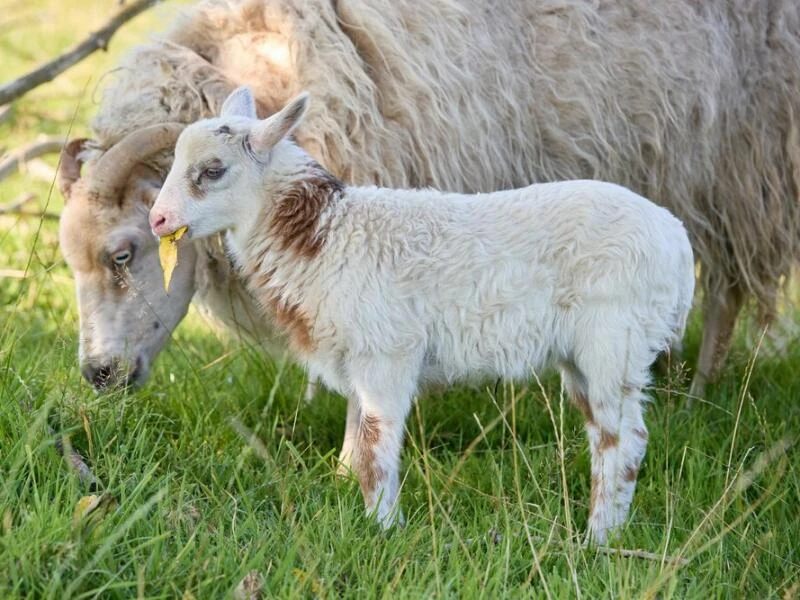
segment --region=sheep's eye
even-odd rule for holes
[[[117,267],[122,267],[126,265],[132,258],[132,251],[129,249],[123,249],[125,250],[120,250],[112,254],[112,260],[113,264]]]
[[[208,167],[202,171],[202,176],[210,180],[218,180],[226,173],[226,169],[222,167]]]

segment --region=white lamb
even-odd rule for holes
[[[251,91],[241,87],[227,98],[220,118],[200,121],[186,128],[177,142],[174,164],[151,211],[149,223],[159,237],[188,225],[188,238],[199,238],[224,230],[235,261],[264,310],[286,333],[294,351],[327,386],[355,400],[358,410],[348,416],[348,444],[367,507],[386,527],[403,518],[399,506],[399,465],[406,416],[424,384],[479,378],[527,378],[547,366],[559,369],[571,400],[584,414],[591,452],[592,483],[588,535],[601,543],[626,520],[648,436],[643,419],[644,389],[654,357],[681,339],[692,300],[695,280],[693,254],[683,225],[666,210],[620,186],[596,181],[569,181],[472,196],[425,190],[405,190],[347,186],[332,176],[289,137],[307,111],[308,95],[301,95],[272,117],[258,121]]]

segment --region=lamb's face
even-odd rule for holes
[[[190,238],[202,238],[235,226],[237,210],[241,208],[242,200],[252,195],[257,183],[257,162],[247,157],[247,148],[244,143],[246,123],[237,125],[229,120],[213,119],[196,123],[186,128],[179,138],[175,150],[175,160],[164,184],[150,212],[150,223],[153,233],[160,237],[167,235],[184,226],[188,228],[186,236]]]
[[[173,165],[150,213],[150,224],[153,232],[160,237],[170,234],[183,227],[187,227],[186,237],[195,238],[205,237],[224,230],[235,228],[237,224],[252,218],[263,182],[264,170],[270,161],[271,151],[294,131],[306,113],[309,100],[308,94],[301,94],[277,113],[264,120],[257,119],[254,99],[248,87],[239,87],[230,95],[223,105],[220,118],[200,121],[186,128],[178,138]]]

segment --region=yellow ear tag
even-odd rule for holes
[[[160,238],[159,251],[159,257],[161,266],[163,271],[165,291],[168,291],[173,272],[177,262],[177,241],[187,232],[188,227],[184,226],[172,233]]]

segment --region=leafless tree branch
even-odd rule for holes
[[[54,168],[42,160],[37,158],[27,162],[25,166],[25,171],[26,175],[39,179],[48,183],[52,183],[56,178],[57,172]]]
[[[39,157],[48,154],[60,152],[64,142],[61,138],[50,137],[39,140],[21,148],[11,151],[0,163],[0,181],[1,181],[16,171],[22,164]]]
[[[122,25],[162,0],[138,0],[124,7],[111,18],[104,27],[91,34],[83,41],[74,46],[68,51],[19,78],[0,86],[0,106],[18,98],[36,87],[53,79],[58,75],[96,51],[107,49],[110,39]]]
[[[44,219],[59,220],[59,214],[46,211],[25,210],[24,207],[27,203],[35,199],[35,195],[31,193],[24,193],[17,199],[6,205],[0,206],[0,216],[9,214],[27,217],[35,217]]]
[[[58,434],[48,425],[48,433],[54,440],[57,451],[62,455],[69,466],[78,476],[81,482],[88,487],[90,491],[94,491],[99,488],[99,483],[96,478],[79,453],[73,449],[69,443],[65,444],[64,441],[70,442],[67,438]]]

